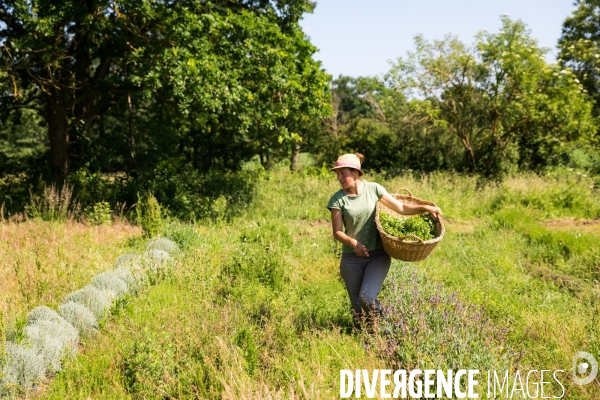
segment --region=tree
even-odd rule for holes
[[[595,128],[590,105],[579,82],[567,71],[545,63],[544,52],[530,36],[523,23],[502,16],[503,29],[497,34],[479,33],[476,46],[469,47],[452,36],[430,43],[418,35],[415,40],[416,49],[406,60],[398,59],[387,78],[390,86],[406,94],[408,99],[421,99],[424,103],[421,116],[446,129],[460,141],[464,147],[465,165],[468,170],[498,176],[515,164],[525,168],[536,168],[556,161],[557,150],[560,145],[591,134]]]
[[[578,0],[574,3],[578,8],[563,22],[562,34],[559,40],[559,60],[563,68],[571,70],[583,86],[584,92],[589,94],[594,101],[594,116],[600,115],[600,0]]]
[[[327,88],[327,76],[311,58],[315,50],[305,37],[298,25],[300,16],[314,7],[306,0],[235,0],[208,2],[197,0],[167,1],[57,0],[8,0],[0,3],[0,60],[1,82],[0,105],[5,112],[36,103],[44,105],[41,112],[47,124],[53,180],[60,181],[66,177],[74,160],[82,167],[90,163],[89,158],[101,158],[108,153],[132,159],[129,166],[146,165],[134,157],[154,162],[159,158],[176,154],[188,158],[199,168],[234,168],[239,161],[266,148],[283,147],[301,139],[301,120],[323,114]],[[153,121],[162,123],[136,136],[136,127],[151,127]],[[125,151],[112,147],[126,142]],[[128,167],[122,161],[120,168]]]

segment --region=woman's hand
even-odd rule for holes
[[[369,256],[368,249],[361,243],[353,239],[353,242],[355,242],[353,245],[354,253],[358,256],[364,257],[368,257]]]
[[[433,218],[437,219],[442,216],[442,212],[440,208],[439,207],[431,206],[426,206],[427,210],[432,216]]]

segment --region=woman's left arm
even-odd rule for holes
[[[384,194],[380,200],[383,205],[399,213],[399,214],[410,215],[418,214],[424,212],[428,212],[434,217],[442,216],[442,212],[439,207],[424,205],[404,204],[393,197],[389,194]]]

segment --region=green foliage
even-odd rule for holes
[[[241,243],[236,251],[232,255],[229,262],[222,268],[222,280],[230,284],[244,285],[249,282],[255,282],[266,286],[274,290],[281,290],[287,280],[284,261],[281,256],[275,252],[271,252],[269,247],[262,248],[255,245]]]
[[[411,217],[395,217],[385,212],[381,212],[379,215],[380,222],[385,232],[393,236],[399,237],[403,237],[407,235],[414,235],[425,241],[435,238],[436,234],[435,228],[435,224],[430,214],[423,214]]]
[[[93,206],[87,208],[84,212],[86,216],[88,221],[93,225],[110,225],[112,222],[112,217],[113,209],[112,211],[108,202],[103,201],[95,203]]]
[[[570,72],[544,62],[544,52],[530,36],[524,24],[502,16],[502,29],[498,34],[480,33],[474,46],[469,47],[450,35],[443,40],[429,43],[420,36],[415,37],[416,51],[408,55],[407,60],[398,59],[387,77],[390,86],[410,96],[422,99],[431,106],[422,110],[418,118],[429,122],[455,136],[463,144],[466,169],[492,176],[500,176],[517,166],[528,170],[564,162],[563,145],[589,139],[596,129],[591,113],[591,106],[580,84]]]
[[[24,129],[44,118],[53,152],[46,153],[54,181],[62,181],[72,171],[83,169],[94,172],[100,170],[132,173],[151,172],[160,161],[182,156],[200,171],[239,169],[241,162],[259,153],[266,166],[290,155],[302,141],[302,137],[316,121],[327,113],[328,76],[311,56],[317,51],[310,43],[298,23],[304,12],[310,12],[315,5],[304,0],[283,0],[275,2],[203,2],[187,0],[170,4],[148,0],[124,2],[117,7],[112,1],[103,0],[88,4],[70,0],[57,5],[50,1],[40,1],[33,8],[26,0],[9,0],[0,5],[3,27],[0,31],[0,85],[2,96],[0,103],[13,120],[20,115],[11,108],[25,108],[34,116]],[[37,128],[33,134],[23,133],[11,136],[40,141]],[[10,143],[9,150],[15,154],[19,150],[15,143]],[[47,149],[45,141],[35,147]],[[5,136],[0,126],[0,140]]]
[[[247,328],[243,327],[236,334],[234,340],[234,344],[242,350],[246,369],[249,375],[253,376],[258,366],[259,356],[255,342],[251,331]]]
[[[600,19],[599,15],[600,5],[596,0],[579,0],[575,2],[576,8],[563,24],[562,34],[558,44],[560,50],[559,61],[568,73],[573,72],[577,78],[577,82],[584,92],[588,94],[594,100],[594,113],[597,117],[600,112],[599,106],[600,92],[600,76],[599,72],[600,62]]]
[[[198,220],[202,219],[215,220],[228,220],[244,211],[252,201],[255,193],[255,182],[260,174],[249,171],[233,173],[214,171],[202,173],[190,164],[181,159],[161,162],[147,179],[149,187],[153,188],[154,195],[160,200],[161,204],[167,205],[171,215],[184,220]]]
[[[136,210],[137,222],[142,228],[145,236],[154,237],[160,232],[162,224],[162,214],[160,205],[152,193],[148,191],[148,194],[142,197],[138,196],[138,200]]]
[[[340,369],[375,369],[384,364],[392,368],[474,367],[483,370],[532,370],[541,364],[554,371],[570,364],[573,353],[580,350],[593,353],[597,346],[597,289],[583,278],[585,285],[569,289],[553,280],[556,275],[584,276],[578,268],[579,261],[597,254],[594,244],[583,254],[574,249],[568,259],[558,256],[553,263],[547,263],[535,253],[547,245],[533,238],[538,225],[560,237],[551,222],[570,222],[573,226],[562,227],[562,234],[597,236],[597,228],[589,211],[561,201],[551,203],[557,194],[581,196],[591,209],[598,209],[600,199],[592,179],[562,169],[551,175],[520,174],[506,179],[502,185],[482,185],[475,176],[433,172],[428,180],[410,173],[387,180],[379,175],[375,180],[389,189],[408,186],[440,205],[446,217],[446,237],[440,247],[417,267],[394,263],[380,299],[388,308],[377,336],[352,333],[350,308],[345,286],[339,276],[339,259],[336,254],[325,202],[340,186],[333,176],[329,180],[288,172],[268,172],[257,182],[255,200],[242,215],[229,221],[198,221],[192,225],[170,220],[163,235],[177,242],[183,249],[180,260],[184,268],[175,269],[168,279],[148,288],[105,327],[106,333],[53,380],[44,395],[51,399],[96,397],[115,398],[138,397],[208,398],[336,397]],[[567,373],[557,375],[572,398],[597,398],[597,386],[574,386]],[[279,260],[284,278],[279,289],[270,285],[260,270],[267,264],[266,256]],[[250,376],[244,345],[251,335],[256,352],[256,366]],[[495,222],[503,209],[518,209],[513,216],[501,216],[508,221],[523,219],[524,224],[501,227]],[[561,386],[546,384],[545,396],[561,396]],[[500,207],[492,209],[493,202],[503,195]],[[537,273],[535,269],[543,267],[554,275]],[[520,204],[521,199],[535,199],[526,207]]]
[[[163,393],[170,393],[174,388],[177,383],[175,380],[178,366],[176,348],[168,333],[158,334],[145,328],[143,337],[139,340],[134,341],[125,351],[123,358],[123,371],[128,392],[141,398],[155,395],[159,387]]]
[[[383,318],[380,322],[379,329],[374,337],[365,335],[365,339],[385,359],[387,364],[393,369],[429,368],[442,370],[463,368],[472,369],[488,369],[504,370],[508,364],[508,358],[503,353],[506,343],[508,329],[498,329],[480,307],[463,303],[458,297],[456,292],[450,292],[440,285],[428,281],[423,274],[409,264],[403,264],[392,267],[382,291]]]

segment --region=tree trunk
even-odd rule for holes
[[[67,119],[68,108],[66,102],[67,94],[65,89],[60,89],[54,95],[50,94],[47,99],[46,106],[46,120],[48,124],[48,130],[51,154],[51,168],[52,178],[55,183],[60,184],[64,181],[68,173],[69,153],[69,127]]]
[[[290,171],[297,171],[298,169],[298,161],[299,159],[300,145],[296,143],[292,145],[292,153],[291,158]]]

